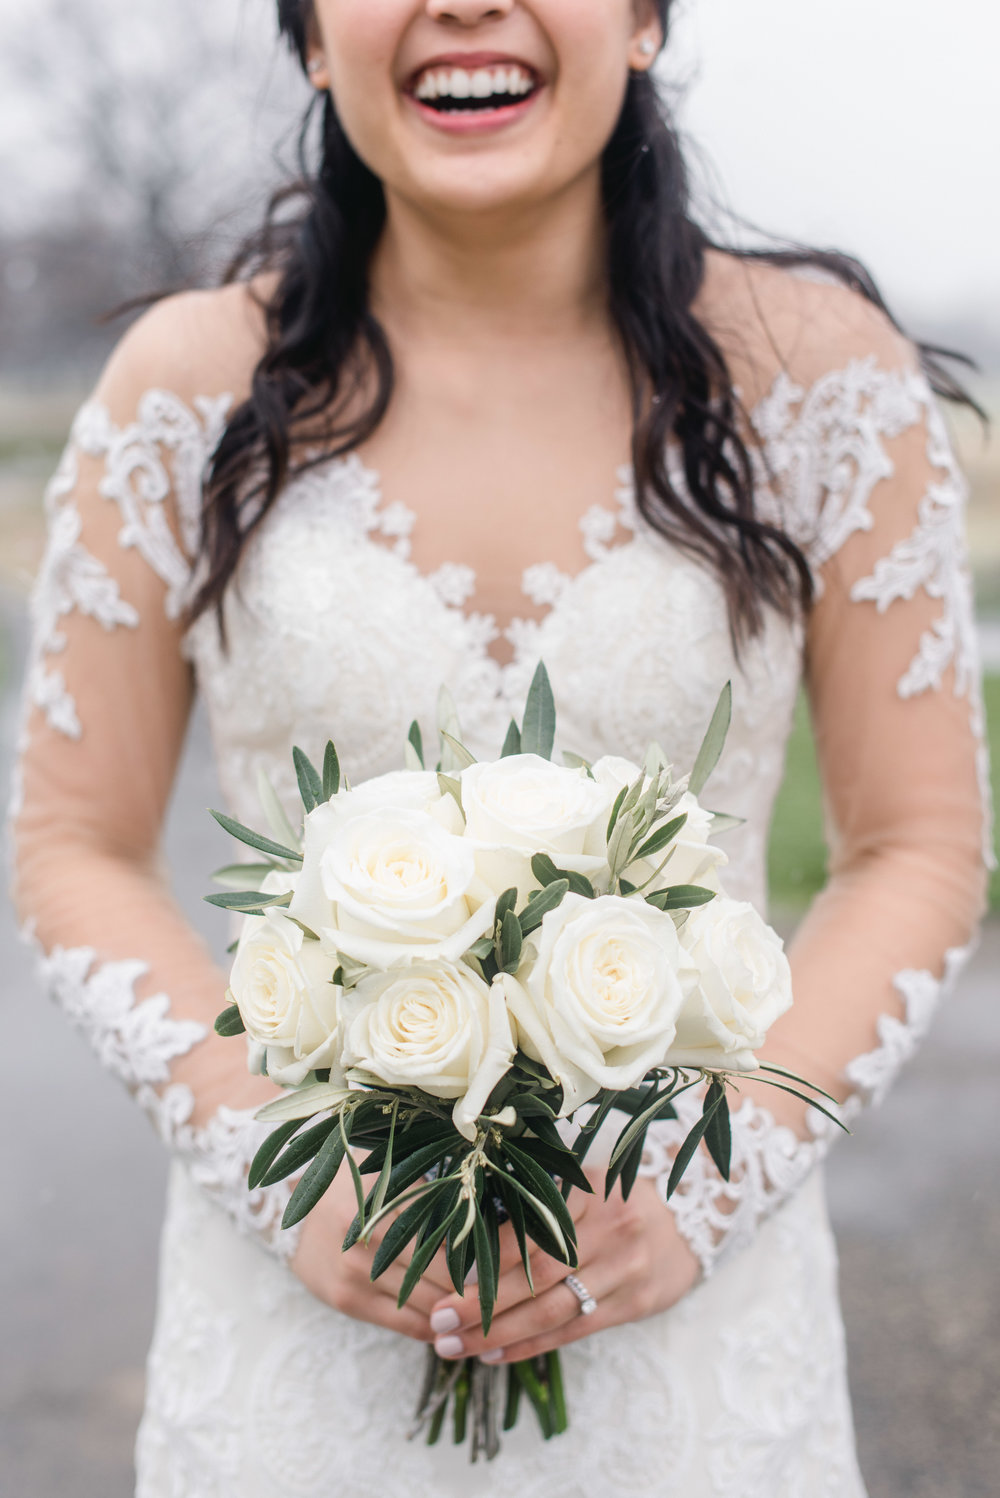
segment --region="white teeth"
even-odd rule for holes
[[[446,97],[458,100],[490,98],[494,96],[521,97],[533,91],[535,84],[532,76],[518,66],[470,71],[458,68],[423,73],[414,91],[415,97],[423,102]]]

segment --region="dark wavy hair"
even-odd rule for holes
[[[715,571],[725,591],[735,641],[759,631],[765,606],[789,616],[810,606],[813,582],[805,556],[789,537],[757,514],[749,431],[724,354],[694,310],[710,249],[721,249],[693,219],[688,177],[678,135],[651,76],[632,74],[619,119],[602,157],[603,204],[607,231],[608,310],[625,354],[632,395],[632,451],[639,509],[656,531]],[[383,187],[350,144],[329,93],[314,101],[300,137],[301,180],[275,194],[264,225],[231,266],[227,280],[246,280],[264,271],[273,272],[273,290],[263,299],[267,344],[254,372],[249,396],[231,415],[210,470],[203,515],[204,581],[191,609],[192,618],[215,606],[222,627],[222,601],[246,543],[294,472],[356,449],[379,427],[394,393],[394,364],[388,340],[369,302],[369,268],[387,216]],[[872,279],[861,265],[846,256],[796,247],[778,251],[727,251],[747,259],[820,267],[886,311]],[[312,0],[277,0],[279,30],[305,67]],[[965,395],[928,347],[923,349],[925,366],[938,393],[962,400]],[[309,169],[315,110],[321,111],[319,169]],[[672,478],[667,456],[671,446],[681,459],[683,486]],[[666,37],[673,0],[657,0]]]

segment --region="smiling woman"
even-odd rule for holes
[[[350,1180],[339,1178],[301,1228],[280,1230],[289,1184],[247,1187],[261,1132],[253,1111],[275,1091],[210,1031],[227,985],[165,895],[155,854],[195,688],[204,696],[229,809],[253,826],[259,772],[270,814],[295,839],[293,745],[313,756],[334,736],[355,797],[350,819],[324,803],[343,952],[385,965],[338,1006],[301,1004],[316,891],[303,876],[288,910],[247,931],[240,956],[257,1050],[288,1081],[327,1071],[324,1035],[335,1022],[357,1064],[410,1076],[424,1048],[455,1054],[469,1091],[491,1086],[500,993],[471,962],[484,931],[468,865],[416,830],[429,800],[464,818],[520,889],[535,873],[501,772],[469,769],[464,811],[430,773],[401,772],[408,725],[436,722],[442,682],[462,705],[465,743],[492,760],[544,657],[566,749],[587,757],[570,806],[549,788],[553,772],[518,757],[538,826],[559,825],[573,871],[590,869],[612,779],[657,740],[677,765],[692,764],[723,685],[732,682],[732,728],[705,802],[734,814],[722,853],[708,811],[686,825],[677,853],[700,879],[724,861],[728,900],[686,932],[715,978],[687,1046],[700,1054],[708,1030],[737,1047],[771,1017],[765,1061],[818,1080],[850,1115],[884,1096],[961,962],[982,902],[987,797],[974,633],[962,536],[963,489],[933,395],[957,390],[935,359],[903,339],[861,268],[835,255],[746,256],[712,243],[692,218],[679,140],[648,72],[670,23],[669,0],[279,0],[279,20],[315,90],[301,182],[282,196],[224,288],[166,300],[128,333],[79,419],[48,498],[52,540],[37,592],[17,841],[17,898],[53,993],[147,1110],[174,1158],[147,1406],[138,1445],[138,1498],[489,1497],[516,1488],[523,1498],[772,1498],[780,1492],[861,1498],[821,1164],[830,1139],[798,1098],[747,1082],[733,1122],[731,1175],[699,1151],[680,1190],[671,1182],[703,1100],[690,1093],[653,1129],[631,1198],[568,1193],[580,1248],[579,1281],[541,1250],[524,1276],[513,1224],[501,1230],[497,1308],[490,1332],[436,1259],[400,1308],[406,1254],[373,1284],[374,1242],[340,1250],[356,1210]],[[502,983],[502,1014],[528,1065],[562,1023],[577,1073],[608,1064],[619,980],[642,1023],[676,934],[672,914],[634,915],[609,934],[577,889],[540,931],[553,982]],[[523,1420],[490,1469],[447,1444],[396,1446],[400,1410],[416,1403],[424,1353],[507,1366],[563,1349],[574,1414],[570,1434],[548,1444]],[[764,903],[768,826],[800,683],[809,691],[832,842],[831,874],[788,956],[748,940]],[[397,981],[392,934],[401,919],[440,964]],[[374,824],[392,829],[393,859],[380,860]]]

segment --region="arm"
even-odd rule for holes
[[[284,1257],[294,1250],[296,1237],[279,1232],[286,1188],[248,1193],[245,1170],[265,1130],[253,1122],[253,1110],[271,1091],[249,1075],[240,1049],[213,1036],[212,1024],[223,1003],[227,980],[177,911],[158,856],[161,827],[185,733],[194,688],[180,646],[197,532],[203,470],[221,430],[227,403],[223,395],[186,403],[154,388],[173,350],[195,334],[169,303],[144,320],[124,341],[75,426],[69,448],[47,494],[48,548],[33,599],[33,638],[24,698],[21,754],[12,807],[15,902],[37,952],[43,984],[90,1041],[101,1062],[126,1085],[197,1181],[241,1226]]]
[[[790,1068],[837,1095],[847,1122],[883,1098],[929,1028],[935,1010],[960,970],[983,908],[986,865],[990,859],[988,790],[974,623],[963,536],[964,487],[933,399],[908,347],[886,328],[867,316],[862,356],[807,386],[783,385],[776,398],[786,409],[765,411],[770,464],[785,484],[786,521],[809,548],[820,590],[806,630],[806,679],[824,786],[830,859],[830,882],[807,916],[790,950],[796,1003],[770,1036],[765,1059]],[[703,1150],[671,1203],[678,1226],[708,1274],[722,1256],[749,1242],[760,1222],[792,1194],[826,1152],[835,1132],[822,1116],[767,1088],[750,1087],[734,1118],[734,1180],[724,1184]],[[680,1121],[651,1130],[645,1173],[665,1186],[673,1156],[698,1111],[697,1099],[685,1100]]]

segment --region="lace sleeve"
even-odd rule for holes
[[[264,1131],[252,1118],[261,1085],[247,1077],[240,1055],[212,1034],[212,1023],[223,1003],[225,980],[170,898],[158,859],[159,834],[189,715],[192,687],[181,649],[183,611],[191,588],[205,464],[220,437],[228,398],[197,399],[191,406],[162,389],[135,395],[137,333],[124,342],[92,400],[78,415],[67,451],[46,494],[48,546],[32,599],[32,641],[24,693],[21,742],[11,807],[14,897],[46,989],[87,1038],[101,1063],[126,1085],[197,1181],[239,1224],[284,1256],[294,1251],[294,1236],[280,1233],[284,1188],[248,1192],[246,1169]]]
[[[824,786],[830,876],[790,949],[796,1005],[769,1038],[768,1057],[834,1092],[848,1121],[884,1099],[902,1066],[917,1048],[968,954],[984,899],[985,867],[992,863],[988,770],[971,588],[964,541],[965,486],[932,394],[908,347],[894,337],[891,350],[858,357],[806,386],[783,375],[756,414],[770,481],[781,495],[782,521],[808,551],[819,593],[807,631],[806,679]],[[796,1191],[839,1133],[822,1116],[777,1093],[750,1086],[735,1114],[732,1181],[724,1183],[703,1150],[671,1202],[679,1228],[709,1274],[720,1258],[749,1242],[761,1221]],[[679,1119],[651,1130],[643,1172],[665,1184],[674,1155],[701,1108],[690,1094],[681,1103]]]

